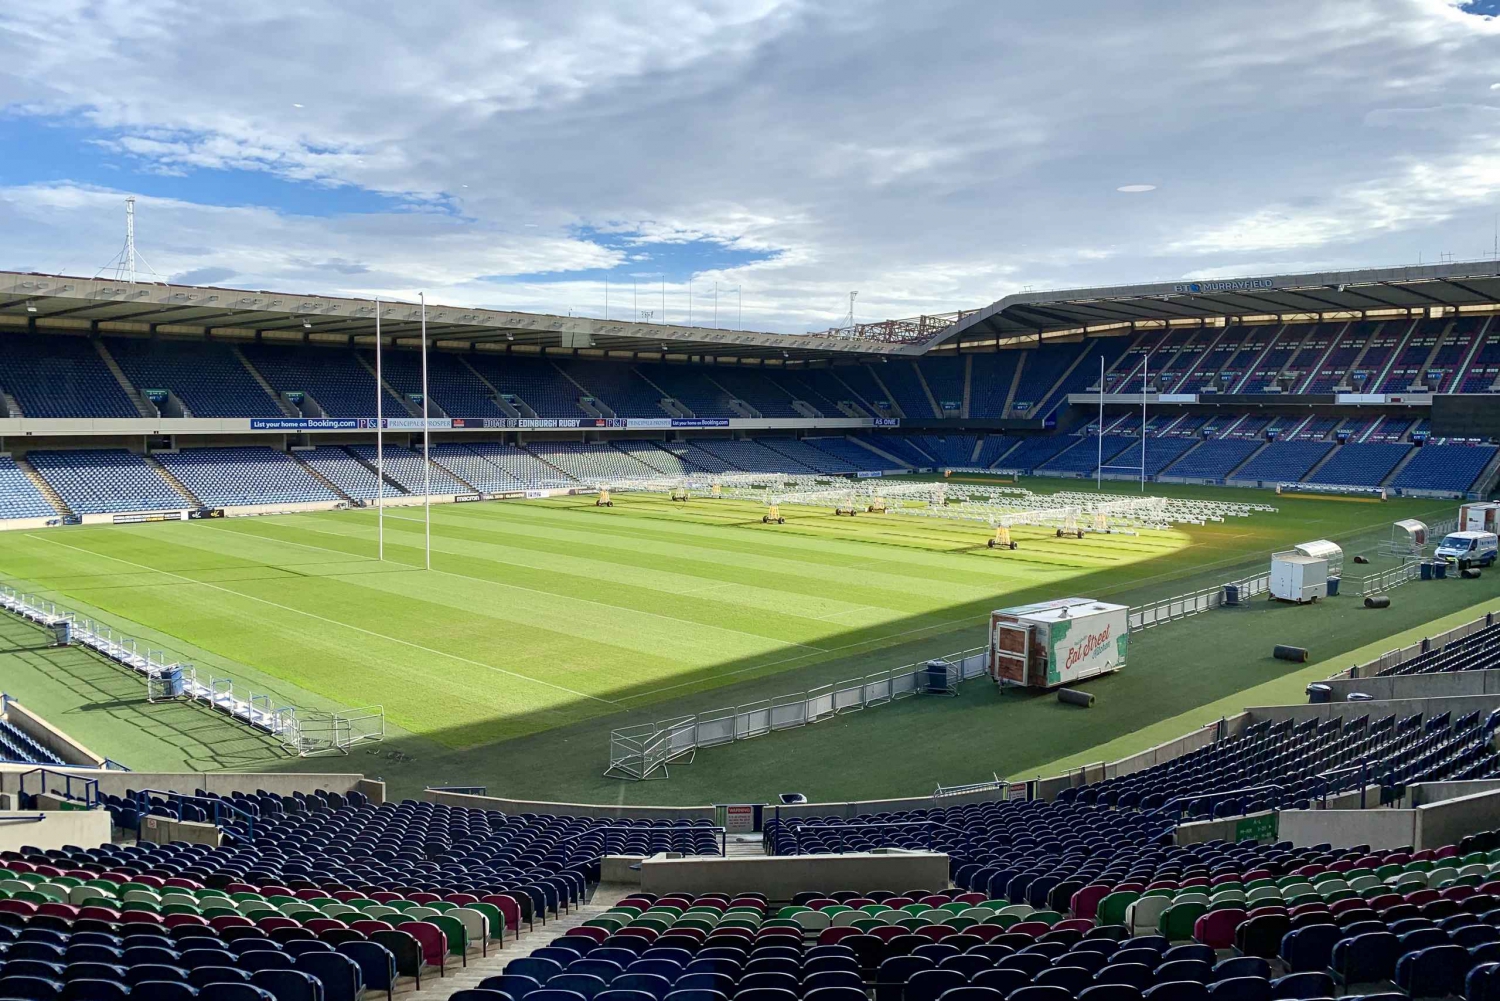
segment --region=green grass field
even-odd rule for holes
[[[929,792],[935,783],[1017,773],[1121,737],[1288,673],[1267,656],[1272,642],[1303,642],[1320,658],[1356,648],[1500,593],[1493,580],[1407,586],[1388,613],[1366,613],[1352,597],[1305,609],[1255,604],[1141,634],[1125,673],[1091,683],[1101,705],[1085,715],[1061,709],[1051,700],[970,681],[958,699],[916,699],[699,755],[666,781],[631,786],[602,778],[610,727],[747,702],[979,644],[990,609],[1032,600],[1080,594],[1134,604],[1262,570],[1269,551],[1323,536],[1371,553],[1395,517],[1451,517],[1452,502],[1299,498],[1203,488],[1152,488],[1159,492],[1276,503],[1281,511],[1199,527],[1062,541],[1019,529],[1017,552],[989,551],[984,526],[892,515],[837,519],[828,510],[788,508],[785,526],[763,526],[760,506],[728,500],[673,504],[661,496],[617,495],[614,509],[595,509],[592,498],[434,507],[432,572],[421,570],[422,510],[387,511],[387,561],[376,561],[372,511],[0,533],[0,576],[173,652],[208,674],[300,706],[385,706],[390,737],[375,756],[288,760],[272,742],[189,704],[146,704],[140,679],[84,653],[44,648],[39,632],[20,622],[0,623],[2,686],[98,751],[138,768],[333,769],[385,775],[404,794],[428,784],[485,784],[493,792],[530,798],[687,802],[763,796],[790,785],[814,795],[860,797]]]

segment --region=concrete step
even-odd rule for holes
[[[424,973],[421,998],[443,1001],[458,991],[477,987],[484,979],[501,974],[509,962],[526,956],[604,912],[633,891],[633,887],[603,885],[596,888],[589,900],[568,912],[549,918],[545,925],[537,921],[535,931],[528,931],[523,924],[519,940],[507,937],[504,949],[499,948],[499,943],[490,943],[487,957],[474,947],[466,958],[467,965],[460,965],[456,956],[451,958],[445,977],[438,978],[435,973]],[[416,985],[405,978],[397,987],[397,994],[413,991]]]

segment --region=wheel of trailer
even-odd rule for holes
[[[997,545],[994,539],[989,539],[987,543],[988,548],[993,549],[997,547]]]
[[[770,520],[768,516],[763,516],[762,521],[763,524],[768,524]]]
[[[777,523],[783,525],[785,524],[785,518],[783,517],[779,517]]]
[[[1076,533],[1076,539],[1082,540],[1085,534],[1083,530],[1079,529]]]
[[[1013,541],[1009,545],[1009,549],[1013,551],[1017,549],[1019,545]]]

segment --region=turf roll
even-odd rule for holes
[[[1309,653],[1307,649],[1288,645],[1275,645],[1273,652],[1273,656],[1278,659],[1296,662],[1306,662],[1309,658]]]
[[[1374,609],[1382,609],[1390,607],[1390,599],[1388,595],[1381,594],[1366,596],[1364,600],[1364,607]]]
[[[1460,574],[1463,579],[1480,579],[1482,575],[1481,570],[1476,567],[1469,567],[1461,570]]]
[[[1057,699],[1059,703],[1079,706],[1087,708],[1092,706],[1095,700],[1095,695],[1088,693],[1064,688],[1057,691]]]

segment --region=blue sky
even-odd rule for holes
[[[855,289],[862,320],[979,307],[1011,291],[1487,257],[1500,200],[1500,0],[1263,0],[1252,20],[1235,7],[1176,0],[1087,0],[1061,5],[954,0],[689,0],[452,1],[440,22],[415,9],[309,2],[293,8],[182,8],[177,0],[66,0],[0,11],[0,267],[94,274],[120,247],[124,197],[137,196],[139,249],[154,273],[178,280],[300,292],[415,297],[449,303],[602,315],[608,277],[611,316],[633,308],[633,284],[670,323],[699,317],[714,288],[737,289],[748,327],[807,332],[838,323]]]

